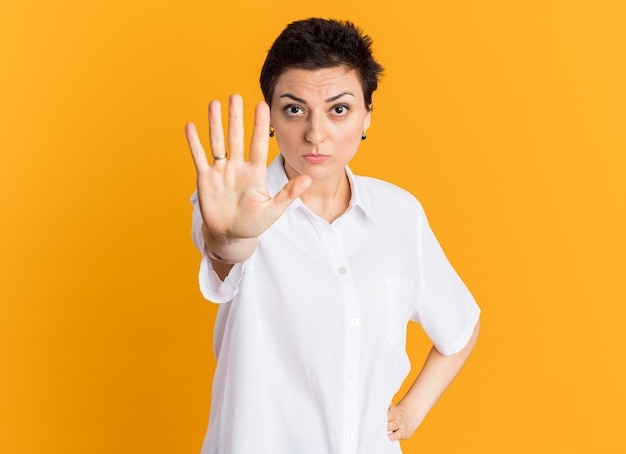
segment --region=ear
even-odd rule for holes
[[[371,121],[371,109],[367,114],[364,120],[363,130],[365,131],[370,127]]]
[[[371,102],[368,107],[368,112],[365,118],[364,123],[363,130],[365,131],[370,127],[371,121],[371,117],[373,106],[374,95],[372,94],[370,100],[371,98]]]

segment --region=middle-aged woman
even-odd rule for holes
[[[257,104],[248,161],[244,159],[243,101],[239,95],[230,96],[228,132],[224,137],[220,102],[214,101],[209,104],[210,145],[213,163],[208,161],[193,124],[187,124],[186,133],[197,172],[197,191],[193,198],[193,240],[203,254],[199,276],[201,292],[207,299],[220,304],[215,326],[214,346],[218,361],[213,383],[210,419],[202,454],[302,454],[347,453],[378,454],[402,452],[398,440],[410,437],[464,364],[477,339],[480,309],[447,260],[433,234],[419,202],[406,191],[377,179],[355,176],[348,167],[372,121],[372,96],[382,69],[371,54],[371,40],[350,22],[309,18],[289,25],[273,43],[261,72],[261,86],[266,102]],[[419,322],[434,345],[410,391],[395,404],[391,403],[411,366],[405,351],[407,321]],[[276,139],[281,153],[266,168],[270,136]],[[394,158],[388,149],[376,153],[385,160]]]

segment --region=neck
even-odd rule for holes
[[[301,194],[301,199],[306,206],[317,215],[330,223],[343,214],[347,209],[349,205],[351,196],[351,191],[349,181],[346,174],[343,172],[343,178],[331,185],[325,184],[322,182],[314,182],[305,193]]]
[[[302,201],[313,213],[331,223],[345,212],[349,205],[351,197],[351,189],[348,177],[344,169],[341,172],[328,178],[322,179],[314,179],[309,188],[299,197]]]

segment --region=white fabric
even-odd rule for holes
[[[202,454],[400,454],[400,443],[387,440],[387,408],[411,368],[405,349],[407,321],[419,322],[440,353],[453,354],[466,346],[481,311],[449,263],[429,227],[421,206],[409,192],[379,180],[355,176],[347,169],[353,196],[348,210],[331,224],[313,214],[299,199],[293,202],[283,216],[261,237],[256,251],[249,260],[234,267],[222,283],[203,255],[199,277],[201,291],[208,300],[221,304],[215,324],[214,348],[219,362],[214,377],[209,427]],[[287,182],[280,154],[268,168],[268,188],[272,196]],[[193,240],[200,251],[204,251],[197,198],[194,193]]]

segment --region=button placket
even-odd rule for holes
[[[350,271],[348,262],[344,252],[341,228],[341,223],[336,221],[327,231],[330,237],[331,248],[328,252],[331,264],[336,272],[336,276],[341,284],[345,325],[345,357],[344,374],[345,380],[343,396],[343,433],[342,454],[356,454],[357,450],[358,416],[359,407],[357,373],[360,360],[361,328],[361,316],[357,290]]]

